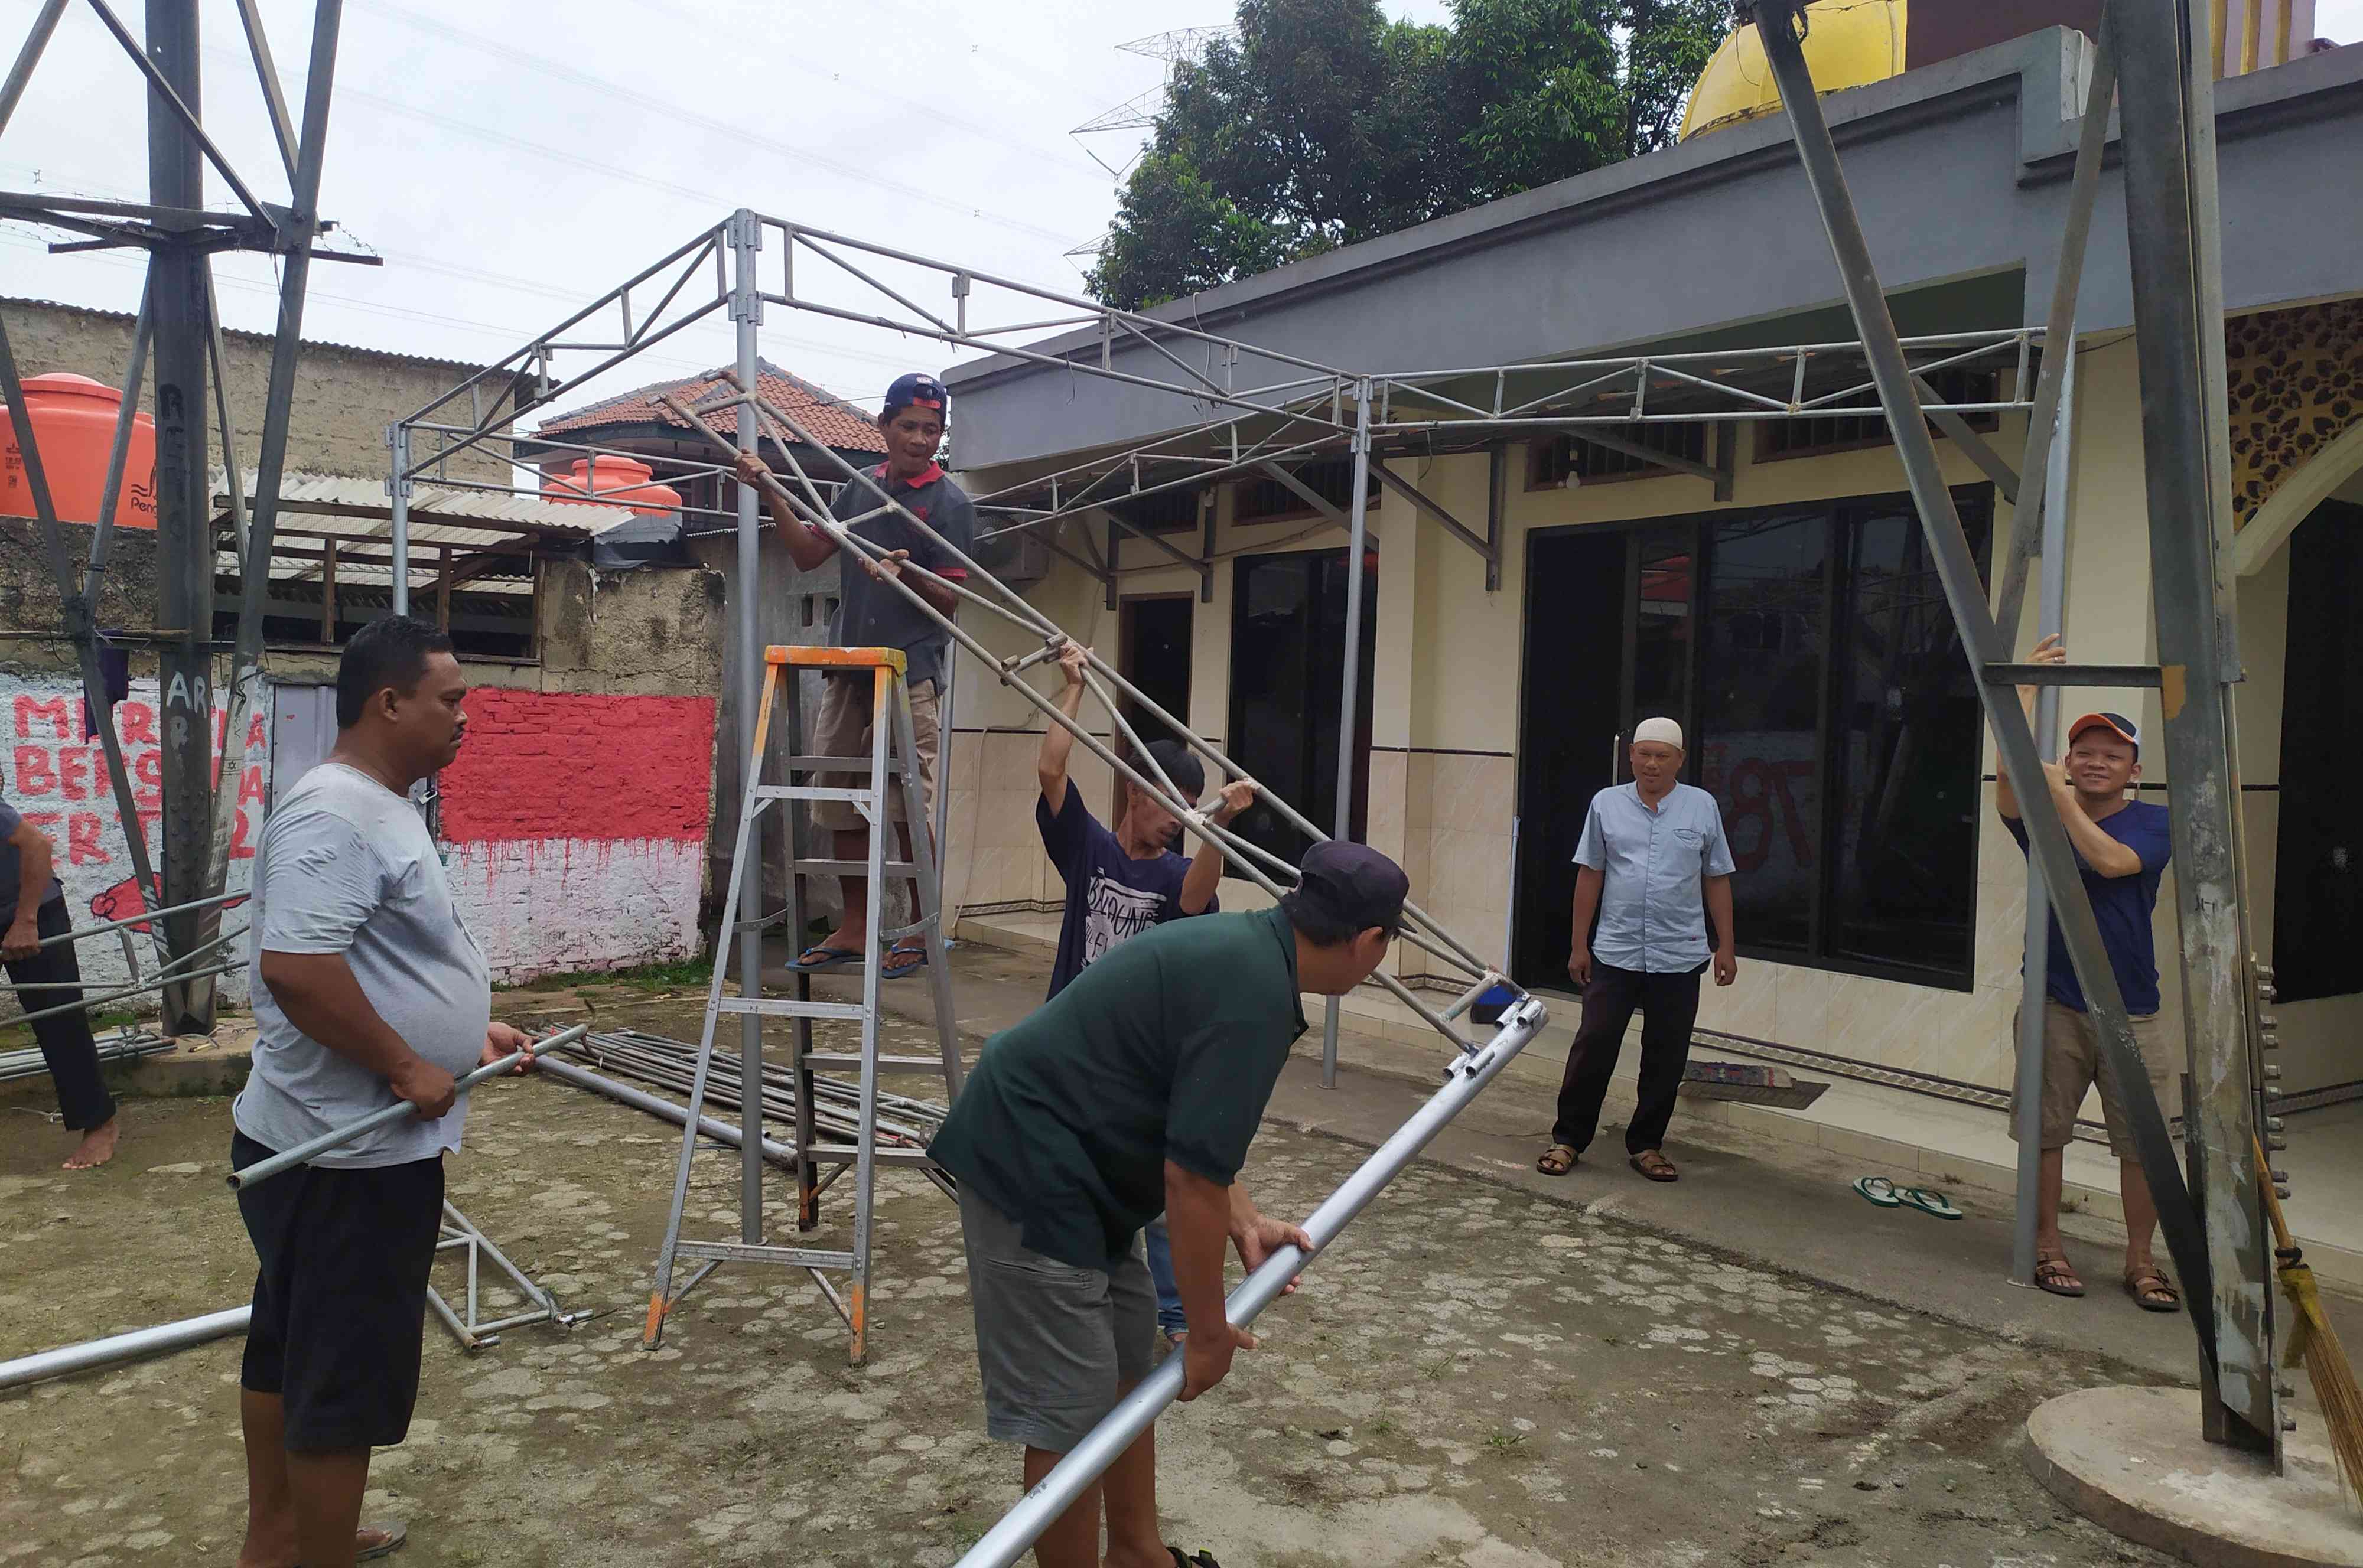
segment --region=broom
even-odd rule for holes
[[[2254,1143],[2259,1177],[2275,1238],[2278,1275],[2296,1318],[2284,1361],[2285,1367],[2303,1362],[2325,1422],[2341,1475],[2347,1488],[2363,1501],[2363,1396],[2346,1355],[2326,1319],[2312,1272],[2291,1238],[2261,1144]]]

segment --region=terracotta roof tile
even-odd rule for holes
[[[870,414],[767,361],[759,361],[759,387],[762,396],[835,449],[884,456],[884,447]],[[706,397],[727,395],[727,366],[698,375],[657,382],[555,416],[540,425],[535,434],[544,436],[575,434],[614,425],[662,424],[686,428],[685,423],[662,405],[659,397],[670,392],[693,404]],[[721,434],[736,435],[735,411],[706,416],[706,422]]]

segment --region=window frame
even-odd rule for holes
[[[1529,529],[1526,539],[1575,532],[1641,535],[1686,531],[1692,572],[1688,602],[1692,634],[1681,721],[1690,742],[1681,781],[1701,788],[1708,737],[1699,724],[1709,645],[1704,624],[1716,571],[1711,536],[1715,526],[1775,513],[1817,511],[1826,518],[1829,532],[1821,583],[1825,642],[1816,684],[1816,758],[1823,785],[1814,832],[1817,849],[1804,948],[1769,947],[1752,942],[1742,922],[1738,954],[1749,960],[1969,993],[1975,989],[1978,932],[1977,902],[1983,831],[1969,833],[1965,880],[1971,899],[1964,916],[1969,942],[1957,969],[1844,955],[1832,950],[1831,931],[1837,906],[1838,743],[1832,727],[1856,612],[1849,600],[1859,518],[1883,509],[1914,511],[1909,492],[1876,492],[1812,498],[1758,507],[1725,506],[1704,511]],[[1622,668],[1616,671],[1623,736],[1629,736],[1636,720],[1634,688],[1638,617],[1638,569],[1645,545],[1636,536],[1626,546]],[[1997,497],[1990,481],[1949,486],[1957,509],[1982,509],[1987,537],[1978,563],[1991,583]],[[1521,679],[1531,679],[1525,644],[1533,624],[1530,613],[1521,617]],[[1982,828],[1981,761],[1973,763],[1970,783],[1981,790],[1973,810]],[[1629,782],[1620,755],[1616,782]]]

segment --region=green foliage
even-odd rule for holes
[[[1196,64],[1179,68],[1147,153],[1131,173],[1090,285],[1103,301],[1137,309],[1427,220],[1670,144],[1690,86],[1729,24],[1728,0],[1454,0],[1450,28],[1390,21],[1376,0],[1238,0],[1237,39],[1218,40]]]

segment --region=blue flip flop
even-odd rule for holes
[[[1891,1209],[1902,1207],[1905,1199],[1899,1196],[1892,1181],[1882,1176],[1868,1175],[1858,1178],[1850,1185],[1858,1194],[1877,1206]]]
[[[862,954],[816,944],[808,948],[787,966],[792,970],[806,973],[817,973],[862,962]]]
[[[1903,1203],[1940,1219],[1958,1220],[1965,1216],[1941,1191],[1914,1187],[1899,1189],[1897,1195]]]

